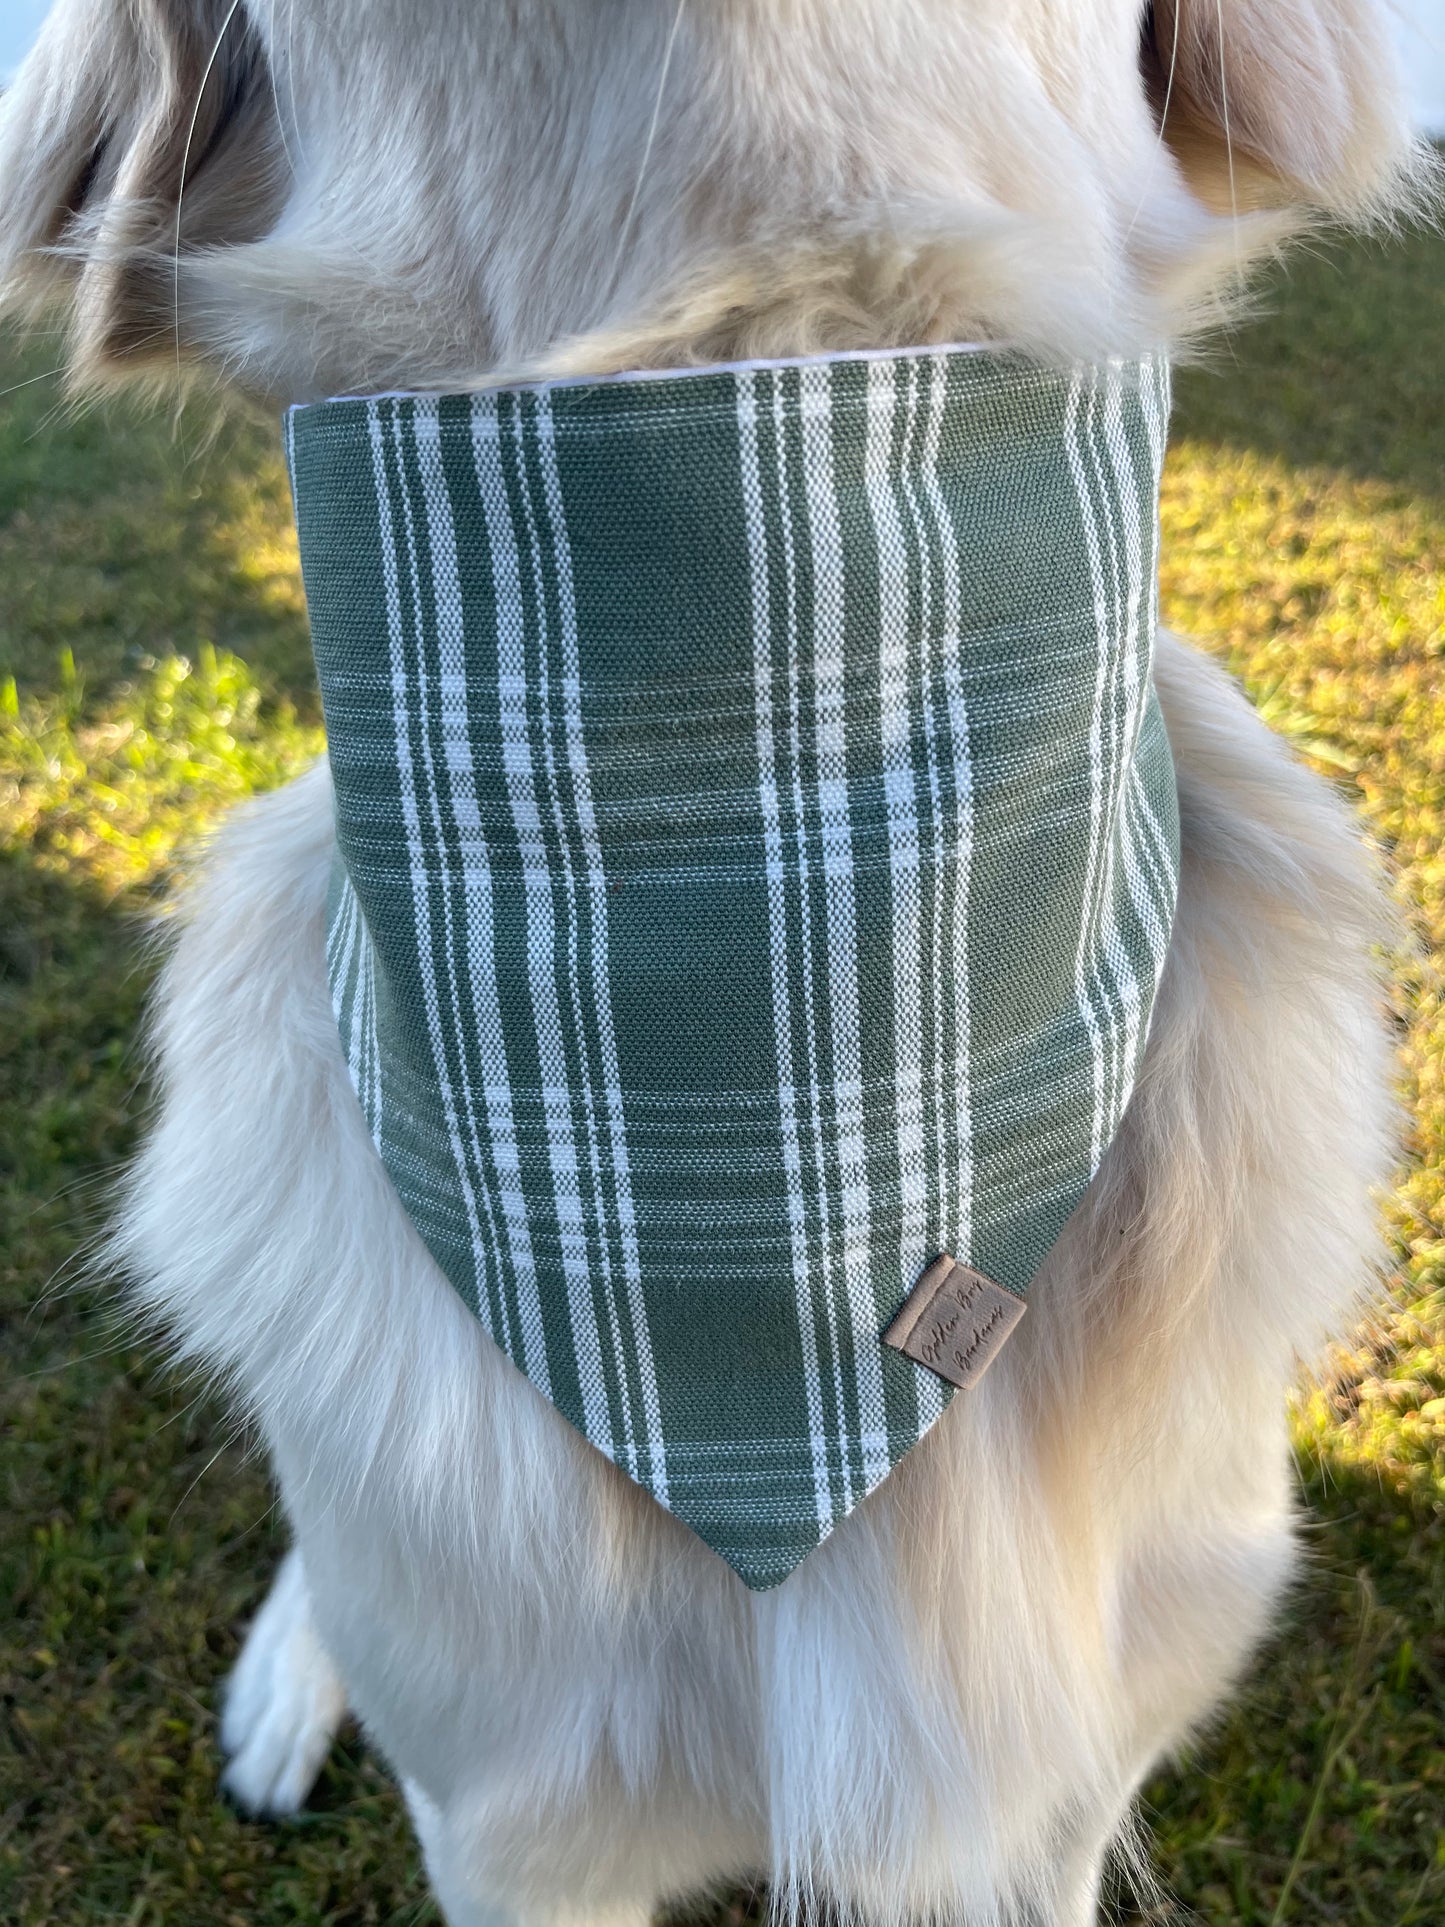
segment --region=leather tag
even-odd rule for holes
[[[883,1336],[883,1341],[962,1390],[975,1386],[1027,1309],[1023,1301],[945,1253],[930,1265]]]

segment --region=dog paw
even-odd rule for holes
[[[314,1629],[301,1557],[294,1549],[282,1563],[271,1591],[252,1626],[226,1689],[219,1741],[228,1761],[222,1779],[223,1790],[243,1811],[256,1816],[284,1816],[300,1811],[314,1786],[346,1711],[346,1691]]]

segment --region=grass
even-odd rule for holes
[[[0,1300],[6,1363],[0,1409],[0,1918],[28,1927],[117,1920],[133,1927],[374,1923],[419,1927],[434,1919],[399,1805],[380,1766],[353,1737],[332,1759],[312,1813],[279,1831],[243,1824],[216,1797],[215,1693],[281,1543],[264,1476],[222,1414],[113,1331],[102,1302],[65,1286],[147,1104],[136,1038],[148,974],[140,927],[184,849],[232,799],[292,775],[321,743],[284,485],[271,424],[65,412],[39,354],[0,347],[0,1150]],[[1393,858],[1423,945],[1401,980],[1402,1071],[1415,1120],[1411,1167],[1388,1206],[1399,1277],[1387,1328],[1359,1337],[1336,1389],[1302,1401],[1295,1420],[1300,1475],[1313,1511],[1311,1575],[1233,1708],[1185,1762],[1146,1790],[1164,1903],[1117,1896],[1127,1918],[1240,1927],[1421,1927],[1445,1917],[1445,1001],[1445,412],[1438,372],[1445,248],[1419,236],[1389,253],[1352,245],[1304,262],[1268,293],[1273,315],[1183,380],[1165,499],[1167,613],[1231,664],[1275,726],[1352,793]]]

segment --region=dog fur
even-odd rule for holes
[[[1083,1927],[1095,1918],[1100,1868],[1144,1772],[1217,1704],[1265,1629],[1294,1562],[1285,1387],[1356,1314],[1375,1273],[1374,1189],[1391,1173],[1395,1132],[1375,948],[1390,926],[1379,877],[1346,810],[1271,737],[1219,670],[1166,635],[1155,671],[1179,770],[1184,850],[1179,912],[1140,1085],[1101,1172],[1032,1291],[1030,1316],[991,1372],[781,1589],[752,1596],[720,1561],[585,1444],[492,1347],[433,1264],[391,1191],[349,1087],[326,992],[323,915],[333,831],[326,769],[236,813],[197,870],[155,1006],[161,1103],[114,1237],[138,1302],[189,1359],[224,1377],[268,1444],[296,1542],[235,1671],[222,1732],[231,1790],[258,1811],[299,1806],[348,1703],[400,1773],[441,1905],[453,1927],[641,1921],[659,1902],[741,1874],[767,1877],[783,1909],[821,1899],[860,1918]],[[1188,339],[1214,316],[1242,264],[1312,211],[1366,220],[1398,204],[1418,175],[1371,0],[1116,0],[196,0],[64,0],[0,112],[0,286],[13,304],[67,308],[79,384],[208,370],[274,399],[947,339],[1010,340],[1055,359]]]

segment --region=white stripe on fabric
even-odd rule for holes
[[[356,900],[348,878],[342,888],[338,905],[328,928],[326,948],[328,975],[333,1010],[339,1026],[348,1073],[365,1113],[366,1101],[358,1066],[359,1024],[351,972],[354,967],[351,949]]]
[[[1117,804],[1115,758],[1120,738],[1118,714],[1117,601],[1120,586],[1113,567],[1116,557],[1107,537],[1108,519],[1095,443],[1095,426],[1100,400],[1100,372],[1092,374],[1085,405],[1081,449],[1089,491],[1088,505],[1105,580],[1106,631],[1100,640],[1104,666],[1104,700],[1102,710],[1104,788],[1100,804],[1103,828],[1096,894],[1086,906],[1090,974],[1097,1005],[1102,1011],[1105,1049],[1105,1079],[1101,1153],[1112,1133],[1122,1059],[1121,1023],[1128,1019],[1114,971],[1110,948],[1114,935],[1112,920],[1115,903],[1113,880],[1117,826]]]
[[[1153,636],[1143,629],[1150,616],[1144,558],[1143,498],[1127,435],[1122,381],[1117,372],[1109,392],[1109,448],[1119,486],[1128,591],[1125,606],[1124,665],[1129,718],[1124,764],[1130,774],[1130,789],[1121,810],[1124,857],[1130,895],[1148,942],[1154,966],[1152,981],[1157,983],[1169,941],[1167,906],[1163,916],[1142,869],[1151,858],[1140,846],[1135,808],[1130,807],[1129,796],[1135,797],[1146,820],[1153,820],[1143,788],[1135,783],[1137,746],[1149,698],[1148,666]],[[1148,425],[1147,375],[1135,399],[1152,445],[1152,430]],[[1130,1063],[1136,1053],[1137,1027],[1131,1039]]]
[[[1131,571],[1128,538],[1129,502],[1118,442],[1124,434],[1119,365],[1109,363],[1096,396],[1096,431],[1089,444],[1098,484],[1102,526],[1112,579],[1111,609],[1114,698],[1111,706],[1114,741],[1108,763],[1111,781],[1109,803],[1110,836],[1106,851],[1104,952],[1124,1016],[1123,1035],[1115,1034],[1117,1056],[1108,1129],[1116,1128],[1126,1100],[1143,1021],[1142,993],[1120,925],[1120,897],[1115,885],[1115,867],[1121,868],[1129,899],[1137,908],[1141,884],[1125,793],[1126,758],[1132,755],[1142,704],[1134,652],[1140,586],[1137,571]]]
[[[429,693],[429,676],[423,657],[424,604],[421,561],[406,469],[406,439],[401,408],[393,408],[390,429],[398,476],[396,500],[400,506],[409,562],[414,614],[416,713],[422,736],[421,767],[427,777],[427,805],[435,851],[446,849],[442,821],[442,785],[451,786],[449,726],[444,685]],[[482,1162],[475,1106],[468,1072],[465,1033],[455,1022],[448,1026],[456,1061],[458,1125],[456,1142],[469,1165],[461,1174],[474,1208],[480,1200],[481,1216],[473,1220],[473,1255],[489,1251],[500,1279],[502,1257]],[[448,1011],[460,1013],[462,977],[456,961],[458,909],[448,880],[435,893],[442,916]],[[435,606],[437,582],[433,575],[433,611],[440,632],[444,612]],[[484,1273],[478,1268],[476,1276],[479,1306],[484,1294]],[[432,540],[431,504],[425,503],[428,543]],[[461,619],[459,596],[451,616],[458,631]],[[464,903],[460,920],[463,934],[469,936]],[[477,1234],[484,1220],[487,1244],[483,1248]],[[422,940],[430,945],[431,931],[422,930]],[[433,703],[442,705],[439,719],[433,715]],[[439,754],[434,740],[439,732],[441,740]]]
[[[1153,545],[1145,552],[1156,558],[1159,552],[1159,482],[1166,451],[1170,381],[1168,360],[1153,355],[1143,362],[1139,378],[1138,405],[1151,457],[1148,468],[1135,493],[1139,510],[1137,524],[1142,544],[1145,519],[1149,522]],[[1164,915],[1166,946],[1177,880],[1174,852],[1157,818],[1136,767],[1131,780],[1154,854],[1156,875],[1161,878],[1159,903]],[[1141,729],[1152,686],[1152,671],[1159,620],[1159,577],[1155,566],[1144,585],[1146,606],[1139,651],[1145,692],[1140,711]]]
[[[932,644],[937,631],[935,573],[917,478],[928,427],[920,404],[918,367],[910,364],[901,472],[898,477],[899,497],[908,510],[918,562],[919,600],[911,619],[919,641],[918,695],[922,707],[930,821],[932,901],[925,951],[925,993],[931,1006],[934,1045],[929,1061],[925,1103],[932,1112],[935,1150],[932,1184],[940,1225],[948,1228],[954,1221],[956,1177],[950,1155],[946,1113],[944,1031],[944,900],[947,871],[946,835],[940,779],[940,717],[938,697],[939,674]]]
[[[961,593],[953,535],[938,476],[940,442],[947,383],[946,368],[935,365],[932,405],[927,426],[921,474],[937,526],[942,582],[942,623],[936,626],[953,753],[955,805],[958,814],[955,889],[949,972],[955,983],[955,1045],[952,1069],[957,1091],[959,1130],[954,1149],[957,1177],[955,1214],[959,1252],[973,1249],[973,1182],[971,1023],[969,995],[969,902],[974,838],[973,777],[969,723],[963,688],[960,657]]]
[[[1100,873],[1107,827],[1104,798],[1103,729],[1111,625],[1101,555],[1084,467],[1083,376],[1078,370],[1071,376],[1065,415],[1065,451],[1079,506],[1094,603],[1096,666],[1095,687],[1089,734],[1090,801],[1090,841],[1081,901],[1080,934],[1075,963],[1075,996],[1091,1042],[1094,1102],[1090,1162],[1097,1169],[1104,1150],[1106,1105],[1105,1036],[1110,1014],[1105,1010],[1103,1025],[1093,995],[1093,936],[1096,928]]]
[[[328,970],[333,980],[339,987],[344,984],[351,965],[350,950],[354,893],[349,889],[349,875],[344,886],[337,914],[331,919],[326,938],[326,953]]]
[[[416,600],[417,678],[420,714],[428,746],[429,797],[436,852],[447,848],[442,823],[444,805],[463,847],[461,877],[449,865],[439,893],[445,921],[444,952],[458,1077],[460,1110],[471,1183],[480,1206],[496,1288],[499,1319],[506,1326],[505,1265],[495,1199],[487,1177],[476,1103],[468,1073],[467,1037],[476,1033],[476,1010],[469,994],[478,973],[471,882],[476,863],[466,853],[467,836],[458,812],[458,787],[466,795],[471,764],[464,696],[463,617],[450,512],[440,471],[435,402],[417,402],[409,424],[421,483],[428,546],[438,667],[434,690],[427,696],[428,673],[422,662],[422,595],[420,553],[413,524],[406,474],[406,438],[400,409],[393,412],[392,429]],[[431,750],[434,704],[441,753]],[[490,949],[484,951],[483,974],[491,975]],[[457,963],[457,934],[461,934],[464,966]],[[505,1329],[493,1334],[504,1343]],[[469,1004],[473,1022],[465,1021]]]
[[[1155,356],[1145,360],[1141,376],[1141,394],[1146,398],[1145,423],[1150,445],[1152,491],[1148,507],[1152,522],[1153,542],[1152,553],[1157,562],[1162,544],[1161,501],[1160,481],[1166,456],[1169,413],[1172,399],[1171,372],[1167,357]],[[1151,573],[1148,642],[1151,674],[1155,644],[1160,624],[1160,592],[1157,565]]]
[[[1126,586],[1121,565],[1121,508],[1109,432],[1111,403],[1120,378],[1119,364],[1110,362],[1103,370],[1102,382],[1096,382],[1090,410],[1091,430],[1084,441],[1098,486],[1099,522],[1113,588],[1109,600],[1110,695],[1108,716],[1111,738],[1106,764],[1108,779],[1106,818],[1109,832],[1104,849],[1103,887],[1100,898],[1098,968],[1107,968],[1124,1021],[1122,1035],[1117,1025],[1110,1027],[1113,1049],[1112,1084],[1104,1129],[1111,1137],[1121,1116],[1143,1018],[1140,987],[1119,924],[1119,899],[1115,884],[1115,865],[1124,867],[1127,887],[1132,883],[1128,851],[1121,847],[1126,744],[1132,740],[1127,702],[1127,673],[1130,666],[1130,635],[1126,625]]]
[[[359,905],[348,876],[343,884],[337,909],[327,933],[326,946],[328,972],[334,1006],[339,1018],[344,1008],[351,1011],[351,1034],[347,1044],[347,1059],[353,1082],[357,1081],[356,1057],[352,1046],[356,1027],[353,974],[356,968],[354,948],[359,914]]]
[[[372,1138],[380,1138],[379,1096],[376,1088],[378,1055],[370,993],[373,948],[350,876],[343,871],[339,899],[328,942],[328,953],[335,958],[332,972],[333,1002],[340,1022],[344,1007],[349,1014],[342,1026],[350,1075]]]
[[[1166,358],[1150,355],[1142,364],[1139,386],[1144,419],[1152,460],[1152,472],[1155,479],[1152,502],[1157,517],[1159,507],[1158,478],[1162,472],[1167,448],[1167,428],[1171,397],[1170,367]]]
[[[380,405],[368,409],[381,545],[393,699],[393,723],[402,814],[406,835],[417,936],[416,954],[430,1047],[442,1100],[451,1152],[475,1253],[480,1244],[480,1227],[459,1128],[457,1100],[446,1060],[439,991],[431,942],[431,906],[421,822],[413,776],[406,661],[393,507],[385,469],[383,424]]]
[[[569,1028],[580,1073],[587,1175],[591,1186],[591,1230],[589,1239],[580,1181],[576,1206],[581,1235],[594,1245],[604,1279],[602,1298],[611,1345],[621,1437],[617,1442],[618,1463],[634,1478],[639,1476],[634,1419],[620,1315],[619,1299],[603,1180],[597,1092],[588,1043],[578,910],[578,889],[573,863],[572,826],[559,777],[555,747],[553,678],[549,663],[553,639],[547,605],[548,573],[542,550],[531,486],[524,485],[517,491],[532,569],[537,625],[537,674],[533,685],[540,723],[532,741],[534,772],[540,756],[540,790],[546,797],[560,857],[562,898],[567,925],[566,982],[571,1019]],[[513,416],[513,445],[519,466],[525,468],[527,429],[520,407]],[[572,1114],[572,1145],[577,1146],[575,1110]]]
[[[359,901],[348,877],[344,891],[345,933],[344,939],[346,954],[341,970],[350,992],[351,1024],[348,1055],[354,1083],[373,1138],[376,1134],[372,1086],[372,1061],[375,1042],[367,999],[367,971],[371,950],[369,934],[366,930]]]
[[[822,1390],[809,1280],[809,1251],[802,1191],[802,1163],[791,1056],[786,890],[772,714],[771,615],[766,531],[763,514],[754,376],[744,373],[737,380],[740,471],[749,554],[754,634],[754,668],[759,785],[771,943],[771,979],[779,1085],[778,1094],[782,1154],[786,1179],[795,1294],[818,1526],[826,1534],[835,1522],[822,1403]]]
[[[855,890],[846,735],[845,564],[835,496],[831,372],[822,369],[805,371],[800,388],[800,422],[814,589],[814,731],[826,903],[836,1131],[835,1154],[843,1218],[843,1266],[861,1428],[881,1423],[885,1407],[870,1245],[872,1216],[864,1124]],[[862,1453],[867,1490],[888,1473],[889,1458],[875,1448]]]
[[[378,1022],[376,991],[376,958],[373,944],[368,942],[366,952],[368,987],[368,1033],[371,1047],[372,1079],[375,1097],[375,1128],[379,1142],[386,1127],[385,1082]]]
[[[375,950],[363,923],[361,958],[364,1000],[363,1019],[367,1058],[366,1070],[370,1101],[368,1120],[374,1138],[381,1139],[385,1126],[383,1110],[380,1046],[377,1031],[375,991]]]
[[[897,493],[892,471],[892,450],[897,405],[897,370],[892,363],[874,363],[868,370],[865,487],[878,548],[880,609],[879,634],[880,730],[889,854],[897,1088],[896,1125],[901,1196],[899,1258],[901,1275],[909,1287],[931,1255],[925,1248],[930,1197],[923,1118],[920,841],[911,740],[908,644],[912,612],[908,604]],[[916,1374],[920,1434],[940,1415],[945,1401],[942,1382],[927,1372]]]
[[[1155,816],[1138,767],[1130,772],[1125,813],[1131,817],[1131,834],[1135,836],[1141,860],[1148,873],[1148,914],[1141,913],[1156,966],[1154,979],[1156,990],[1170,943],[1175,886],[1166,840]]]
[[[552,874],[543,840],[533,772],[533,752],[527,712],[527,680],[520,551],[501,461],[501,427],[496,406],[480,396],[472,410],[473,454],[492,564],[498,627],[498,708],[505,783],[523,870],[531,1012],[542,1080],[542,1101],[564,1277],[588,1437],[609,1457],[617,1458],[607,1401],[600,1334],[593,1304],[589,1257],[582,1221],[580,1179],[555,978]]]
[[[1112,370],[1105,398],[1105,447],[1114,479],[1123,553],[1123,592],[1119,602],[1127,723],[1125,757],[1132,762],[1147,697],[1147,686],[1140,676],[1139,648],[1144,617],[1145,588],[1143,562],[1143,536],[1138,493],[1138,479],[1129,446],[1125,419],[1123,386],[1117,370]]]
[[[434,403],[417,405],[414,426],[417,460],[428,515],[436,609],[447,806],[462,854],[460,875],[453,878],[465,917],[467,968],[464,985],[453,984],[458,999],[464,986],[483,1077],[483,1097],[496,1191],[488,1181],[476,1101],[469,1094],[466,1120],[496,1260],[497,1294],[503,1320],[508,1317],[508,1258],[515,1282],[524,1370],[550,1397],[550,1378],[535,1263],[520,1180],[520,1155],[496,979],[492,870],[477,795],[468,707],[465,619],[451,499],[442,462],[439,411]]]
[[[652,1343],[642,1288],[635,1213],[613,1017],[609,971],[608,888],[593,801],[581,709],[580,658],[575,598],[550,399],[544,390],[537,407],[537,436],[546,507],[552,528],[565,669],[563,686],[566,739],[592,909],[594,1010],[602,1058],[607,1129],[629,1309],[636,1341],[636,1364],[641,1385],[653,1491],[662,1503],[667,1503],[666,1457]],[[625,1366],[622,1375],[624,1396],[628,1392]]]
[[[791,498],[786,459],[784,400],[781,380],[775,380],[773,398],[776,476],[779,497],[786,603],[789,749],[801,949],[798,977],[802,993],[812,1127],[808,1139],[820,1224],[818,1258],[823,1288],[814,1296],[821,1301],[832,1361],[831,1386],[836,1425],[837,1454],[845,1517],[855,1503],[848,1454],[842,1448],[849,1431],[845,1409],[836,1310],[839,1293],[834,1260],[833,1217],[819,1065],[818,1020],[814,995],[815,960],[810,899],[813,875],[802,773],[802,733],[796,568],[791,518]]]

